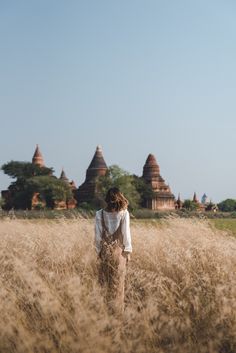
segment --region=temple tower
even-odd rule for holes
[[[64,181],[69,184],[69,180],[66,175],[64,169],[62,169],[61,174],[59,179]]]
[[[88,181],[92,180],[97,177],[106,175],[107,169],[108,169],[104,159],[101,146],[97,146],[95,153],[91,162],[87,170],[86,175],[86,181]]]
[[[64,168],[62,168],[61,174],[59,179],[63,181],[70,187],[72,192],[73,198],[65,202],[59,202],[61,203],[57,206],[62,209],[65,208],[69,209],[73,209],[76,207],[77,203],[76,199],[77,195],[77,191],[75,183],[72,181],[70,182],[65,173]]]
[[[204,193],[201,199],[201,203],[205,205],[208,203],[209,203],[207,195]]]
[[[39,147],[37,143],[36,148],[32,159],[32,163],[41,167],[44,167],[45,166],[43,157],[39,149]]]
[[[181,209],[183,205],[183,203],[180,196],[180,192],[178,195],[178,198],[176,202],[176,209]]]
[[[71,182],[69,179],[66,175],[66,174],[63,167],[61,173],[61,174],[59,179],[64,181],[65,182],[71,187],[72,191],[78,190],[77,189],[75,182],[72,180]]]
[[[198,199],[196,192],[195,191],[193,197],[192,201],[195,203],[196,207],[196,210],[199,211],[205,211],[206,205],[201,203],[200,202]]]
[[[196,192],[194,192],[193,199],[192,201],[198,204],[199,204],[199,201],[197,197]]]
[[[146,207],[153,210],[171,210],[175,209],[175,198],[171,191],[169,186],[165,182],[165,181],[160,174],[160,168],[158,164],[154,155],[153,154],[149,154],[145,164],[143,168],[143,178],[147,184],[151,186],[152,190],[153,190],[154,196],[146,200],[145,201]]]
[[[106,173],[108,169],[105,161],[103,155],[102,150],[100,145],[96,149],[95,153],[89,166],[86,172],[86,178],[84,183],[78,188],[77,199],[79,204],[83,203],[84,202],[90,202],[94,200],[98,194],[98,192],[96,182],[97,178],[101,176],[105,176]]]

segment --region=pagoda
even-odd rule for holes
[[[178,210],[182,208],[183,207],[183,203],[180,197],[180,192],[178,195],[178,198],[175,204],[175,208]]]
[[[63,201],[61,201],[58,208],[65,209],[65,208],[69,209],[73,209],[75,208],[77,204],[76,197],[77,190],[74,181],[72,181],[70,182],[64,170],[64,168],[62,168],[61,174],[59,179],[66,183],[71,189],[73,197],[69,200],[65,202]]]
[[[209,203],[207,195],[204,193],[201,199],[201,203],[205,205]]]
[[[68,184],[73,192],[77,190],[76,184],[75,184],[74,180],[70,181],[69,180],[64,170],[64,169],[63,167],[59,178],[61,180],[62,180]]]
[[[197,204],[199,204],[200,203],[197,197],[196,193],[195,191],[193,197],[192,201]]]
[[[32,159],[32,163],[41,167],[44,167],[45,166],[43,157],[41,152],[40,152],[38,144],[37,143],[36,148]]]
[[[145,207],[154,210],[175,210],[175,198],[171,191],[170,187],[165,183],[165,181],[160,174],[160,168],[158,164],[154,155],[153,154],[149,154],[145,164],[143,168],[143,178],[146,182],[151,188],[153,192],[153,196],[145,200]]]
[[[69,180],[66,175],[64,169],[62,168],[61,174],[59,179],[64,181],[65,182],[69,184]]]
[[[196,206],[196,210],[199,211],[205,211],[206,205],[206,204],[201,203],[198,198],[196,193],[195,191],[193,197],[192,201]]]
[[[78,188],[77,197],[78,204],[80,204],[84,202],[90,202],[96,199],[96,197],[98,194],[97,186],[96,184],[97,178],[101,176],[105,176],[106,173],[108,169],[105,161],[103,155],[101,146],[97,146],[95,153],[89,166],[86,172],[86,178],[84,183]]]

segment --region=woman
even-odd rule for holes
[[[124,289],[126,269],[126,265],[130,258],[130,254],[132,250],[130,228],[130,220],[129,213],[127,209],[128,205],[128,201],[120,191],[118,188],[115,187],[108,190],[105,200],[107,204],[107,207],[96,212],[95,225],[95,240],[96,250],[99,256],[99,281],[106,291],[106,298],[109,308],[115,313],[122,313],[124,309]]]

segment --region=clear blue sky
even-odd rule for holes
[[[0,0],[0,164],[13,160],[31,160],[37,142],[39,144],[47,165],[54,167],[57,176],[63,165],[69,179],[74,179],[77,185],[83,182],[86,170],[98,144],[102,145],[107,165],[117,164],[132,173],[140,175],[148,153],[154,153],[160,165],[161,173],[176,195],[180,192],[183,198],[190,198],[195,190],[200,198],[204,192],[216,202],[229,197],[236,198],[236,98],[236,2],[232,0],[165,1],[153,0],[87,0],[81,1],[39,0]],[[6,188],[11,180],[0,172],[0,189]]]

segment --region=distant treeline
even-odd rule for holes
[[[236,200],[234,199],[227,199],[223,201],[218,204],[218,209],[223,212],[233,212],[235,211],[236,213]]]

